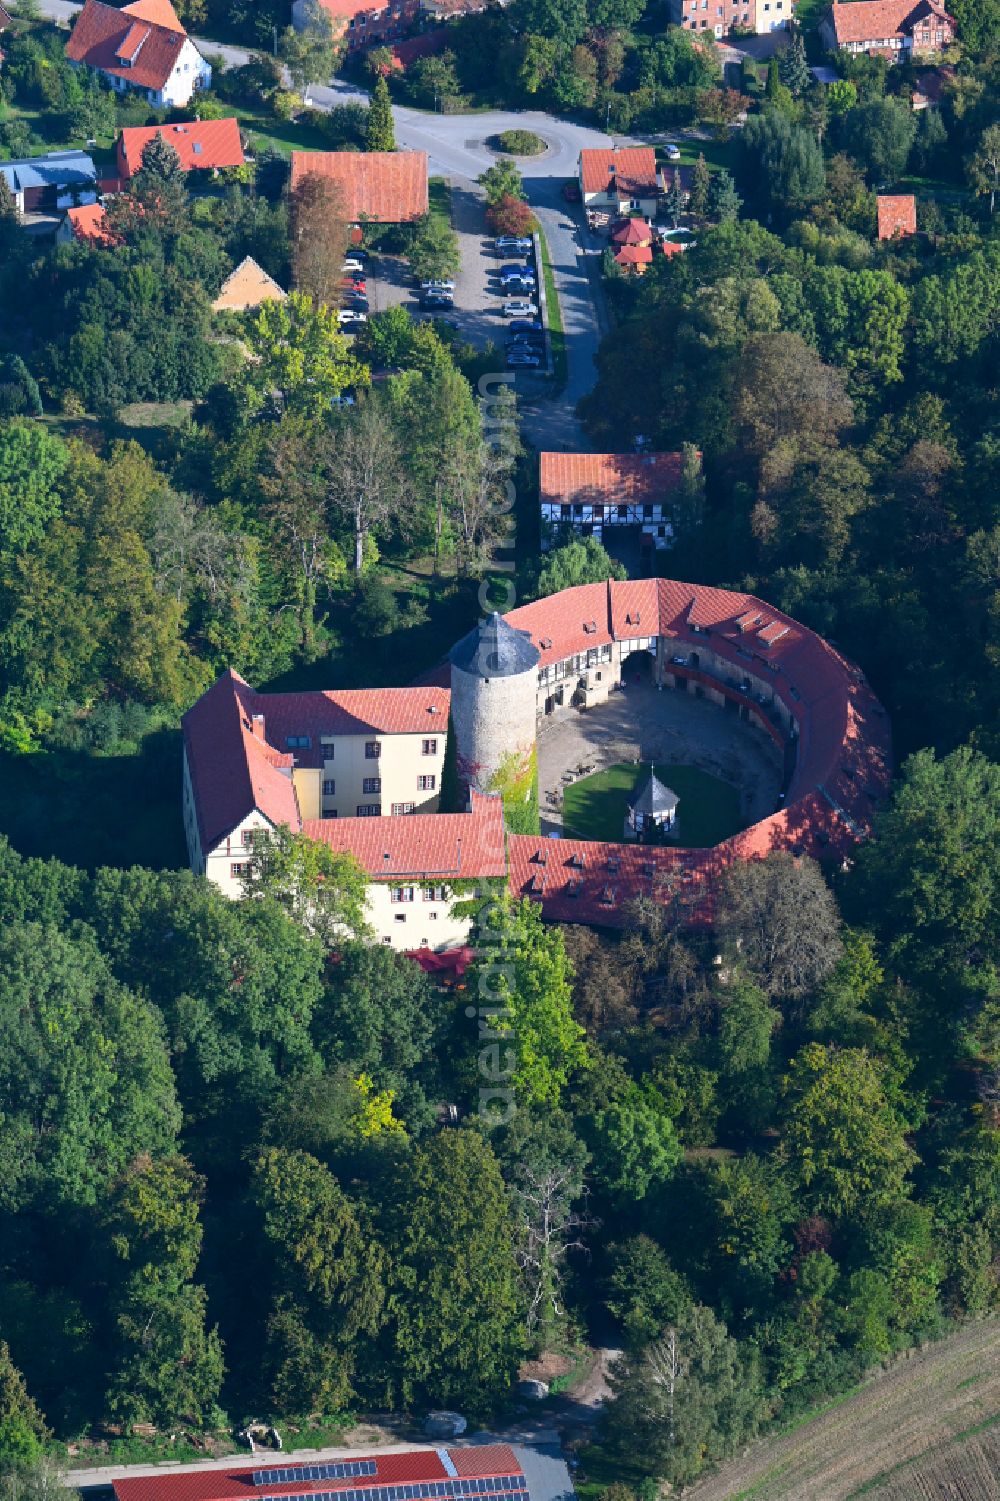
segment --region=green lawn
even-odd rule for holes
[[[693,166],[699,155],[703,154],[710,169],[715,170],[724,168],[732,172],[733,150],[733,142],[731,138],[725,141],[719,141],[714,139],[700,140],[691,140],[680,136],[675,143],[681,152],[680,165]],[[658,147],[656,152],[658,165],[670,165],[663,147]]]
[[[557,389],[565,385],[568,373],[566,344],[558,293],[546,239],[540,227],[537,232],[541,251],[542,267],[546,297],[547,321],[552,356],[554,381]]]
[[[287,158],[293,150],[330,150],[330,140],[319,130],[308,123],[284,122],[267,113],[235,106],[233,111],[251,142],[251,149],[258,152],[268,146]]]
[[[736,789],[712,775],[693,767],[664,763],[655,765],[656,775],[678,795],[679,801],[675,842],[682,847],[703,847],[715,845],[743,828],[739,813],[739,795]],[[621,841],[629,794],[648,774],[648,767],[619,764],[567,786],[564,796],[564,832],[566,837],[615,841]]]

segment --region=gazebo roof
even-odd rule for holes
[[[632,217],[618,222],[611,231],[611,240],[618,245],[649,245],[653,234],[648,224],[642,218]]]
[[[634,813],[639,813],[646,817],[654,817],[674,813],[680,801],[676,794],[659,780],[651,768],[647,779],[629,800],[629,806]]]

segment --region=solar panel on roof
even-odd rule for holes
[[[254,1486],[292,1483],[301,1480],[336,1479],[365,1476],[374,1476],[377,1472],[376,1462],[371,1460],[358,1461],[340,1461],[309,1465],[258,1470],[253,1473]]]

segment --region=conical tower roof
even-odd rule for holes
[[[676,794],[658,779],[651,768],[647,779],[629,800],[629,807],[635,812],[647,817],[654,817],[672,813],[680,803]]]
[[[514,676],[536,669],[541,655],[531,641],[530,633],[512,628],[497,611],[490,616],[481,622],[454,646],[449,657],[451,664],[465,672],[485,679]]]

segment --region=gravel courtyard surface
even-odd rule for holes
[[[739,790],[741,825],[746,826],[773,812],[781,784],[781,767],[776,748],[770,738],[709,702],[667,689],[661,692],[651,683],[639,682],[612,696],[607,703],[582,712],[571,710],[541,722],[538,739],[540,809],[544,833],[562,831],[561,797],[564,790],[563,773],[586,764],[598,772],[616,764],[640,761],[694,766],[715,775]],[[554,808],[547,795],[550,791],[560,798],[560,806]]]

